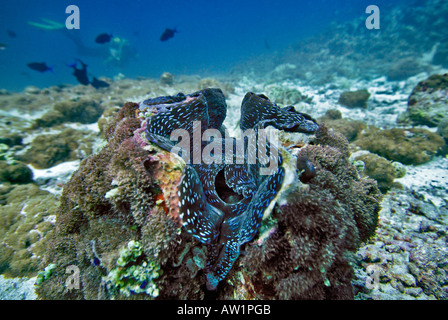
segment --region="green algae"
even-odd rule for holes
[[[48,279],[49,279],[57,265],[53,263],[54,264],[49,264],[43,271],[39,271],[37,276],[35,284],[38,285],[42,284],[42,282]]]
[[[126,297],[129,297],[134,294],[145,294],[155,298],[159,295],[159,290],[154,282],[160,275],[160,266],[155,262],[146,258],[146,257],[143,253],[143,248],[139,241],[132,240],[128,242],[127,246],[120,251],[120,255],[116,263],[116,268],[112,269],[105,278],[106,284],[109,290],[118,292]]]

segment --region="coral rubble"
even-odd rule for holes
[[[393,194],[385,196],[382,202],[381,218],[376,235],[364,246],[357,253],[358,261],[355,270],[358,280],[352,282],[358,291],[356,299],[377,299],[386,300],[405,299],[444,300],[448,298],[446,289],[447,269],[447,250],[446,246],[447,234],[447,206],[436,206],[422,194],[406,188],[402,190],[395,190]],[[368,286],[366,281],[374,272],[378,280],[374,285]],[[401,233],[395,232],[398,227]]]

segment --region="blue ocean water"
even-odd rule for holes
[[[274,1],[270,0],[248,1],[235,0],[219,1],[196,0],[192,1],[170,1],[152,0],[76,1],[22,0],[12,1],[0,0],[0,43],[7,45],[0,53],[0,88],[19,91],[30,84],[41,88],[61,84],[78,84],[69,65],[80,59],[87,64],[89,74],[98,77],[102,76],[113,77],[120,73],[127,77],[160,77],[161,73],[212,75],[228,73],[232,68],[262,54],[267,55],[280,52],[310,36],[319,32],[333,24],[367,16],[364,9],[372,3],[382,8],[407,4],[401,0],[353,0],[341,1],[317,0],[313,1],[295,0]],[[50,20],[64,25],[69,15],[65,12],[68,5],[76,5],[79,9],[80,28],[71,30],[65,28],[49,30],[31,25],[29,22],[45,24]],[[40,73],[27,67],[29,62],[44,62],[55,71]],[[159,39],[165,28],[175,28],[179,31],[174,37],[164,42]],[[103,32],[113,34],[112,42],[104,44],[95,43],[95,37]]]

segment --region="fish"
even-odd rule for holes
[[[270,50],[271,48],[270,44],[269,43],[265,37],[264,39],[264,45],[266,50]]]
[[[207,246],[207,260],[205,268],[206,288],[210,291],[216,290],[218,285],[228,274],[239,255],[241,246],[254,238],[258,231],[263,215],[272,209],[272,203],[283,186],[286,171],[282,157],[277,147],[266,140],[265,153],[262,160],[258,146],[249,145],[247,136],[239,139],[226,137],[213,139],[213,143],[219,142],[223,149],[228,145],[235,151],[237,143],[243,146],[244,151],[243,164],[225,160],[227,156],[223,151],[221,163],[208,163],[203,162],[197,163],[191,161],[191,157],[197,147],[190,143],[190,161],[186,162],[178,189],[179,213],[184,229],[196,239]],[[150,115],[147,120],[146,133],[148,141],[170,152],[174,144],[169,135],[176,129],[186,130],[190,137],[194,136],[193,120],[201,123],[201,131],[212,128],[224,133],[223,125],[227,108],[224,95],[220,89],[209,88],[187,95],[180,93],[174,96],[166,96],[146,100],[140,103],[139,110],[151,109]],[[318,129],[317,123],[309,115],[297,112],[290,107],[280,108],[263,95],[248,92],[242,102],[240,124],[241,128],[258,130],[268,125],[276,125],[279,129],[299,132],[312,133]],[[276,161],[277,165],[269,175],[261,175],[260,168],[268,164],[264,160]],[[312,174],[313,167],[303,159],[304,169]],[[249,154],[258,155],[257,162],[251,163]],[[202,142],[202,147],[207,146],[207,142]],[[237,155],[234,151],[233,156],[235,161]]]
[[[174,34],[179,32],[176,28],[172,29],[166,28],[165,30],[160,37],[160,41],[165,41],[169,40],[169,39],[174,37]]]
[[[27,66],[31,69],[42,73],[47,71],[54,72],[52,67],[46,66],[48,65],[44,62],[32,62],[27,64]]]
[[[17,37],[17,35],[14,31],[10,30],[7,30],[7,34],[10,36],[8,37],[15,38]]]
[[[73,64],[69,65],[69,67],[73,68],[74,71],[73,74],[79,83],[84,84],[82,85],[87,85],[91,82],[90,81],[87,74],[87,64],[86,64],[82,61],[80,59],[76,59],[81,65],[82,66],[81,68],[77,68],[77,64],[76,60]]]
[[[95,38],[95,42],[99,44],[104,44],[110,42],[113,37],[113,35],[112,34],[102,33]]]
[[[4,50],[8,47],[7,46],[5,43],[0,43],[0,50]]]
[[[111,86],[106,81],[100,80],[95,77],[93,77],[93,79],[90,83],[94,88],[98,89],[99,88],[103,88]]]

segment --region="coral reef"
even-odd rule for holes
[[[370,96],[370,94],[367,89],[359,89],[361,90],[351,91],[346,91],[342,93],[341,94],[338,103],[344,106],[351,108],[367,108],[367,101]]]
[[[437,133],[445,139],[445,143],[446,141],[448,144],[448,118],[446,118],[440,122],[437,128]]]
[[[29,120],[25,117],[18,116],[9,114],[1,115],[0,113],[0,150],[4,148],[6,146],[12,149],[20,149],[23,145],[23,140],[25,136],[25,133],[31,124]]]
[[[337,82],[342,77],[349,79],[374,79],[380,76],[389,76],[389,80],[406,80],[420,72],[431,70],[431,55],[427,60],[419,58],[430,53],[435,44],[439,43],[441,53],[436,52],[435,57],[442,56],[445,40],[448,35],[445,20],[441,18],[448,14],[448,6],[444,0],[428,0],[417,5],[401,6],[388,9],[388,15],[381,16],[381,25],[388,25],[388,32],[380,34],[367,29],[363,21],[355,20],[333,23],[324,31],[305,39],[301,39],[292,45],[290,51],[286,54],[274,54],[263,56],[239,66],[238,70],[242,72],[254,72],[262,79],[268,78],[273,81],[280,82],[286,79],[299,79],[304,80],[309,84],[324,85]]]
[[[381,219],[375,236],[363,247],[357,253],[358,260],[355,270],[360,280],[354,282],[358,299],[433,299],[447,299],[447,269],[448,253],[446,249],[447,231],[447,206],[435,206],[430,200],[426,200],[422,194],[406,188],[402,190],[395,189],[394,193],[385,197],[382,203]],[[367,288],[367,277],[372,277],[372,269],[376,274],[378,281],[373,287]],[[399,226],[400,230],[398,235],[395,229]],[[366,272],[369,267],[370,273]]]
[[[108,143],[100,152],[85,159],[65,187],[57,213],[56,228],[47,238],[48,248],[40,269],[56,264],[50,275],[38,286],[37,293],[41,299],[104,299],[108,298],[139,299],[158,298],[201,299],[205,296],[204,272],[207,249],[181,228],[176,193],[182,171],[183,164],[167,152],[145,141],[143,118],[138,118],[138,104],[127,103],[104,129]],[[262,222],[259,236],[244,246],[246,254],[239,259],[223,282],[218,286],[217,297],[224,300],[232,297],[259,298],[353,298],[350,282],[353,274],[347,257],[364,241],[374,234],[381,195],[373,180],[360,178],[358,172],[348,159],[348,144],[343,135],[322,128],[316,135],[316,144],[297,149],[316,167],[316,174],[309,182],[309,191],[298,189],[290,193],[286,200],[276,206],[272,215]],[[66,281],[65,269],[69,264],[80,268],[81,289],[69,289],[60,284]]]
[[[107,291],[112,291],[115,295],[117,290],[126,297],[129,297],[133,294],[143,294],[143,293],[155,298],[159,294],[158,289],[153,282],[159,275],[159,266],[151,261],[146,261],[143,257],[143,249],[141,243],[134,241],[130,241],[125,248],[120,251],[120,255],[116,263],[117,267],[111,270],[105,279]],[[96,263],[99,264],[101,260],[98,259]]]
[[[23,137],[18,133],[5,133],[5,135],[2,135],[0,138],[0,144],[4,144],[10,147],[17,145],[21,145],[22,143]]]
[[[143,260],[156,261],[159,266],[168,266],[173,263],[184,247],[185,239],[179,234],[177,205],[164,191],[171,193],[169,187],[176,187],[180,178],[181,166],[172,160],[168,152],[164,152],[145,143],[144,132],[140,128],[142,120],[137,118],[138,104],[128,103],[120,111],[104,132],[108,143],[100,152],[84,160],[64,189],[57,215],[56,229],[49,239],[49,246],[43,267],[54,262],[57,266],[52,275],[40,285],[38,291],[39,297],[48,299],[55,298],[73,299],[124,298],[130,293],[129,287],[120,280],[129,270],[118,269],[124,267],[122,262],[118,262],[123,249],[133,240],[141,244],[142,254],[133,260],[136,269],[143,271]],[[65,279],[65,269],[66,265],[75,265],[81,270],[82,281],[80,290],[71,290],[59,285],[60,279]],[[165,267],[163,275],[155,280],[159,289],[165,283],[174,286],[187,286],[187,280],[176,276],[178,269],[170,270]],[[199,284],[196,289],[189,285],[193,292],[181,293],[169,290],[165,293],[158,295],[166,298],[173,294],[183,297],[200,298]],[[146,297],[144,293],[135,293],[131,298]]]
[[[446,291],[446,280],[448,276],[448,259],[446,255],[446,250],[442,247],[436,244],[432,245],[421,245],[411,252],[409,270],[415,279],[415,283],[422,287],[423,292],[427,295],[433,295],[440,299],[448,299],[448,294]]]
[[[328,29],[307,38],[301,38],[286,50],[268,50],[258,58],[251,57],[243,66],[232,66],[229,76],[201,79],[199,75],[163,74],[158,80],[141,77],[129,80],[122,74],[117,75],[108,88],[97,90],[90,86],[61,85],[45,88],[30,86],[21,92],[0,91],[0,299],[36,298],[33,285],[35,279],[40,299],[277,299],[368,299],[447,299],[448,252],[446,248],[448,217],[446,198],[448,187],[446,176],[448,144],[447,85],[447,26],[448,2],[444,0],[428,0],[409,5],[384,4],[388,15],[381,15],[381,30],[367,30],[364,25],[365,17],[331,23]],[[253,239],[239,246],[241,253],[212,294],[206,289],[208,263],[213,252],[184,228],[178,193],[185,164],[146,139],[144,114],[132,103],[180,92],[191,92],[217,86],[223,90],[229,107],[225,124],[231,133],[238,133],[239,103],[245,92],[264,92],[274,101],[318,117],[321,128],[314,137],[277,130],[283,147],[293,155],[284,163],[296,165],[299,185],[288,189],[266,213]],[[342,91],[367,88],[371,96],[354,108],[338,102]],[[70,275],[66,269],[71,266],[80,268],[80,289],[63,286]],[[239,197],[226,190],[218,195],[231,202]],[[225,177],[220,177],[215,188],[222,188]],[[371,276],[380,274],[377,282],[371,282]],[[39,81],[36,73],[30,81]]]

